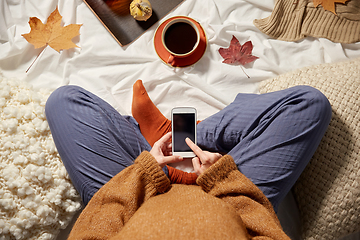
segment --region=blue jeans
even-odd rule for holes
[[[232,156],[240,171],[262,190],[271,202],[276,210],[279,204],[295,183],[314,153],[329,124],[331,116],[331,107],[327,99],[320,91],[308,86],[298,86],[284,90],[265,94],[238,94],[234,102],[222,110],[200,122],[197,127],[197,137],[198,145],[204,149],[228,154]],[[130,116],[123,116],[107,103],[95,95],[77,86],[65,86],[53,91],[46,104],[46,116],[59,154],[75,187],[79,192],[85,205],[96,192],[115,175],[132,164],[135,159],[142,151],[152,149],[142,134],[135,119]]]

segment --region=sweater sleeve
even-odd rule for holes
[[[201,175],[197,178],[197,184],[201,186],[204,191],[228,203],[234,207],[236,211],[243,221],[248,232],[253,239],[290,239],[284,232],[270,202],[258,187],[253,183],[239,171],[231,156],[225,155],[214,164]]]
[[[122,171],[115,176],[98,191],[93,197],[78,218],[69,236],[68,240],[79,239],[86,239],[99,240],[108,239],[117,234],[136,211],[146,200],[158,193],[162,193],[169,190],[171,186],[170,181],[167,177],[151,154],[147,152],[142,152],[132,165]]]

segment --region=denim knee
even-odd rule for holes
[[[64,105],[66,106],[65,102],[72,101],[79,95],[75,93],[77,93],[81,92],[82,88],[78,86],[72,85],[65,85],[67,86],[62,86],[53,91],[47,100],[45,107],[45,113],[48,119],[48,117],[50,117],[52,112],[55,111],[61,111],[62,108],[63,110]]]
[[[305,85],[302,85],[298,86],[293,87],[298,91],[303,92],[304,97],[309,101],[309,105],[308,103],[309,108],[317,109],[315,110],[317,111],[312,111],[312,114],[316,114],[319,120],[320,121],[327,125],[330,121],[332,114],[332,110],[331,105],[329,101],[325,95],[319,90],[313,87]]]

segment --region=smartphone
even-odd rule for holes
[[[195,157],[195,155],[188,145],[186,144],[185,140],[187,137],[191,139],[197,145],[196,138],[196,129],[197,113],[195,108],[191,107],[177,107],[172,109],[171,113],[172,125],[172,154],[181,156],[187,158]]]

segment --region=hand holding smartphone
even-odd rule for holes
[[[191,107],[177,107],[172,109],[171,115],[172,123],[172,151],[173,155],[178,155],[184,158],[190,158],[195,157],[194,153],[184,140],[188,137],[197,145],[196,138],[196,131],[197,113],[195,108]]]

